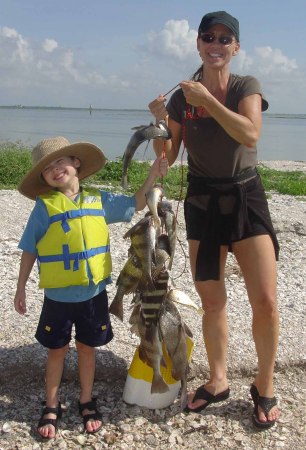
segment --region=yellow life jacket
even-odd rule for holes
[[[104,217],[105,213],[103,209],[100,192],[94,188],[88,191],[83,190],[80,195],[79,205],[60,192],[56,191],[51,191],[38,197],[45,203],[49,217],[49,226],[45,234],[37,244],[39,273],[40,279],[39,288],[60,288],[75,285],[89,285],[87,266],[88,263],[94,284],[97,284],[110,275],[112,269],[110,252],[109,233]]]

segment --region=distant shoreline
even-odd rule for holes
[[[300,161],[280,160],[273,160],[269,161],[258,161],[258,165],[261,166],[281,171],[301,171],[306,173],[306,161]]]
[[[87,107],[81,107],[59,106],[52,106],[30,105],[24,105],[18,104],[20,105],[0,105],[0,109],[24,109],[47,110],[65,110],[92,111],[90,112],[99,111],[138,111],[150,113],[149,109],[133,108],[109,108],[95,107],[91,105]],[[302,113],[293,113],[289,114],[285,113],[278,113],[264,112],[262,116],[281,119],[281,118],[288,119],[292,118],[297,119],[306,119],[306,114]]]

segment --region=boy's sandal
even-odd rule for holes
[[[275,420],[271,421],[267,420],[266,422],[261,421],[259,418],[258,405],[262,408],[266,416],[273,407],[277,405],[277,401],[275,397],[270,398],[268,397],[264,397],[260,396],[257,387],[252,383],[250,390],[251,395],[254,405],[254,409],[252,417],[253,424],[260,429],[266,429],[270,428],[275,424]]]
[[[98,428],[92,431],[88,431],[86,426],[89,420],[95,421],[97,420],[102,422],[102,418],[102,414],[98,411],[96,403],[97,403],[97,398],[92,398],[91,402],[83,403],[78,402],[79,412],[83,420],[84,430],[85,431],[90,434],[93,434],[97,432],[101,429],[102,425],[102,423],[101,424]],[[92,411],[94,411],[94,413],[90,413],[83,415],[83,411],[86,409]]]
[[[37,430],[37,431],[42,438],[47,439],[51,439],[54,437],[50,438],[49,436],[42,436],[38,429],[47,425],[52,425],[55,429],[55,434],[56,434],[58,427],[59,422],[62,416],[62,410],[61,403],[59,402],[57,407],[54,407],[56,408],[46,406],[44,407],[40,418],[38,423]],[[55,414],[57,418],[53,419],[49,418],[44,418],[45,415],[50,414],[50,413]]]

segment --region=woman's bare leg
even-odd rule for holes
[[[279,333],[279,316],[277,304],[276,283],[276,264],[273,244],[269,235],[260,235],[237,242],[233,246],[233,251],[240,266],[244,277],[249,299],[253,312],[253,318],[252,329],[258,360],[258,373],[254,381],[260,395],[266,397],[274,397],[273,380],[274,369]],[[279,416],[280,412],[277,406],[272,408],[267,417],[259,407],[259,420],[264,422],[276,420]]]
[[[227,247],[221,247],[220,264],[220,281],[206,281],[202,282],[194,281],[196,289],[201,299],[204,314],[202,323],[204,340],[210,369],[210,378],[205,385],[206,390],[214,395],[221,393],[228,388],[227,371],[228,330],[226,308],[226,294],[224,282],[224,268],[227,255]],[[200,242],[189,240],[189,249],[191,269],[194,279],[195,275],[196,258],[199,244]],[[188,405],[189,409],[196,409],[207,402],[200,399],[192,403],[194,392],[188,395]]]

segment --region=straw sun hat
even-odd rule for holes
[[[78,170],[78,178],[81,180],[97,172],[105,165],[106,159],[102,151],[96,145],[85,142],[70,143],[65,137],[53,137],[42,140],[36,145],[32,151],[32,159],[33,167],[19,184],[18,189],[20,193],[29,198],[35,200],[36,196],[40,195],[47,192],[52,188],[45,183],[41,175],[42,170],[53,161],[64,156],[73,156],[78,158],[81,164]]]

